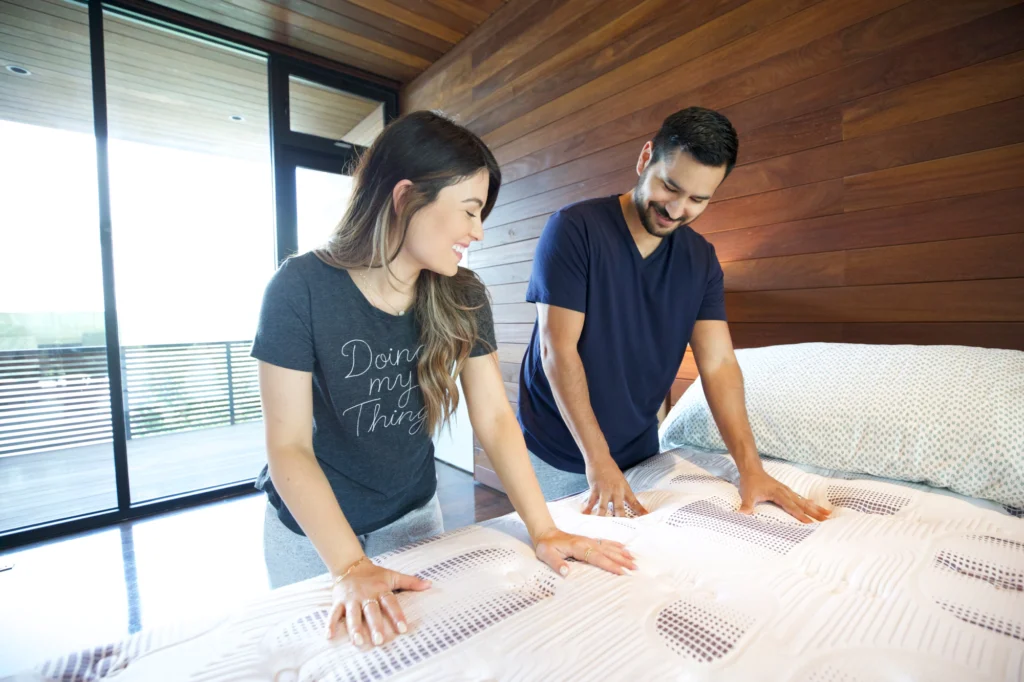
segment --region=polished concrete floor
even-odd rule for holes
[[[262,525],[266,498],[255,494],[53,541],[0,554],[0,568],[13,563],[11,570],[0,570],[0,678],[23,669],[52,656],[116,640],[143,628],[226,610],[269,590],[262,552]],[[474,482],[471,475],[438,462],[438,491],[447,530],[506,514],[513,508],[505,495]]]

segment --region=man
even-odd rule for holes
[[[548,500],[591,490],[583,511],[624,516],[627,504],[635,514],[645,514],[622,472],[658,453],[657,414],[677,372],[688,344],[692,347],[709,406],[740,473],[741,512],[751,513],[758,502],[773,501],[803,523],[827,518],[829,512],[792,491],[764,472],[747,418],[742,378],[726,322],[722,271],[713,247],[687,225],[699,217],[736,162],[738,143],[735,130],[726,117],[708,109],[692,107],[669,116],[653,140],[645,143],[636,166],[640,181],[625,195],[589,200],[563,208],[551,217],[539,241],[526,300],[537,304],[538,318],[521,369],[519,417],[537,474]]]

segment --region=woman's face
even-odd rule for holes
[[[451,276],[456,274],[463,254],[472,242],[483,240],[481,211],[487,199],[489,173],[482,169],[474,175],[458,183],[442,189],[435,201],[417,212],[410,221],[403,250],[420,268],[430,270],[442,275]]]

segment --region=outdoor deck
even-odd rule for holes
[[[103,443],[50,451],[0,457],[0,532],[74,516],[116,508],[116,499],[112,443]],[[262,420],[235,425],[137,438],[127,441],[132,501],[138,502],[255,478],[265,461],[264,437]]]

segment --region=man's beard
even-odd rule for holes
[[[651,213],[655,213],[669,220],[673,220],[663,206],[649,202],[640,189],[643,183],[643,177],[633,193],[633,201],[642,225],[650,235],[660,238],[664,238],[668,236],[685,223],[681,221],[676,221],[670,227],[659,227]]]

